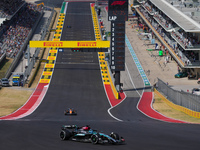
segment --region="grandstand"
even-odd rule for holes
[[[5,9],[1,9],[1,11],[6,10],[5,7],[6,9],[9,5],[8,4],[12,5],[14,4],[16,5],[13,6],[18,6],[22,9],[19,9],[15,7],[12,7],[18,12],[10,11],[6,11],[6,14],[11,15],[13,15],[11,19],[9,20],[3,19],[1,18],[3,24],[1,25],[0,40],[0,44],[1,50],[2,50],[7,54],[7,58],[8,57],[14,58],[17,54],[23,44],[23,43],[36,20],[39,14],[39,12],[35,10],[37,10],[37,6],[32,4],[24,3],[23,4],[23,7],[21,7],[22,5],[20,5],[22,2],[23,1],[17,0],[16,1],[15,3],[12,1],[13,2],[5,3],[5,6],[2,6],[0,7]],[[20,4],[16,4],[17,1]],[[0,14],[5,14],[4,12]],[[4,0],[4,2],[7,1],[5,0]],[[4,3],[1,4],[4,5]]]
[[[23,6],[24,3],[25,5],[25,2],[21,0],[1,0],[0,3],[0,18],[2,18],[11,19],[14,14]]]
[[[41,14],[41,6],[39,9],[36,4],[28,3],[27,3],[23,0],[1,0],[0,3],[0,58],[6,54],[6,57],[15,59],[15,58],[22,49],[23,46],[33,26],[37,20],[39,15]]]

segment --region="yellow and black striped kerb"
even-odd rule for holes
[[[40,80],[40,83],[49,83],[53,73],[54,68],[57,55],[58,49],[59,48],[50,48],[49,53],[47,59],[47,64],[46,62],[45,66],[42,76]],[[65,14],[64,13],[60,13],[60,15],[57,23],[56,30],[55,35],[54,33],[53,41],[60,41],[62,31],[65,17]]]
[[[101,71],[102,76],[104,85],[108,84],[110,85],[112,89],[116,99],[119,99],[119,94],[116,89],[112,81],[112,79],[108,69],[108,65],[106,61],[105,60],[105,53],[103,52],[98,52],[100,65]],[[97,16],[94,6],[92,7],[91,8],[93,19],[94,29],[96,40],[97,41],[101,41],[102,39],[100,32],[100,30]]]

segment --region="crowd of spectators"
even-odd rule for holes
[[[168,30],[174,27],[172,25],[172,21],[170,21],[170,19],[164,14],[160,12],[157,12],[155,8],[151,5],[150,5],[148,1],[145,1],[143,5],[146,10],[149,11],[150,14],[154,16],[153,17],[163,25],[163,27],[164,27]]]
[[[187,61],[186,65],[191,64],[189,63],[195,62],[196,59],[197,61],[196,55],[192,52],[186,54],[184,49],[181,49],[181,50],[177,47],[177,43],[176,45],[173,39],[172,41],[170,34],[168,35],[163,28],[160,24],[163,24],[161,25],[165,25],[165,27],[169,28],[169,25],[168,18],[164,19],[163,15],[159,14],[153,15],[153,18],[148,12],[148,11],[141,7],[139,7],[140,12],[144,15],[144,16],[151,24],[154,28],[160,35],[168,44],[178,57],[180,57],[180,60],[181,58],[183,62]],[[183,48],[191,48],[199,45],[200,43],[193,35],[185,33],[184,31],[180,30],[179,31],[173,32],[172,33],[179,41],[181,43],[186,47]],[[159,20],[154,20],[156,18]],[[159,24],[157,22],[161,23]],[[168,23],[168,27],[167,25]]]
[[[37,10],[37,6],[33,4],[30,4],[26,3],[15,15],[10,22],[11,22],[8,26],[7,24],[6,30],[0,38],[0,54],[5,53],[6,53],[6,56],[9,57],[14,58],[18,53],[20,49],[23,45],[32,27],[36,21],[40,13]]]
[[[154,15],[154,18],[158,19],[156,20],[158,21],[168,30],[173,28],[171,21],[166,20],[170,18],[164,18],[163,15],[156,13]]]
[[[153,17],[159,22],[161,22],[159,23],[168,30],[173,28],[175,26],[171,25],[174,23],[170,20],[170,18],[166,16],[166,15],[161,12],[160,13],[158,9],[156,13],[156,11],[151,4],[150,5],[148,1],[146,1],[146,3],[145,1],[143,5],[149,12],[150,13],[154,13]],[[200,44],[200,43],[197,39],[197,38],[192,35],[188,35],[182,31],[177,31],[179,32],[173,32],[173,34],[179,41],[180,42],[186,47],[184,48],[189,48],[194,47]],[[150,20],[148,16],[146,15],[148,14],[143,13],[148,20]]]
[[[191,35],[187,35],[184,31],[179,30],[178,32],[173,32],[173,34],[179,41],[181,43],[185,46],[185,48],[199,47],[200,41],[197,40],[197,38]]]
[[[148,9],[149,13],[154,13],[154,9],[152,8],[152,4],[151,6],[148,2],[144,2],[143,5],[146,9],[147,11]]]
[[[0,18],[6,18],[13,15],[19,8],[24,2],[25,1],[19,0],[1,0],[0,3]]]
[[[152,22],[152,18],[148,15],[147,10],[143,9],[145,8],[139,7],[140,12],[142,13],[147,20],[151,23]]]

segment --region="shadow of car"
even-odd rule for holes
[[[175,73],[175,78],[181,78],[189,76],[188,75],[188,73],[186,72],[180,72],[176,74]]]

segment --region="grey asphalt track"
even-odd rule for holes
[[[158,121],[147,117],[138,111],[136,107],[142,93],[144,85],[134,63],[133,63],[128,51],[126,53],[126,64],[128,69],[124,72],[122,72],[122,78],[124,85],[124,90],[127,96],[127,99],[111,110],[112,115],[124,121],[121,122],[116,120],[109,115],[107,111],[110,107],[102,82],[97,53],[74,53],[69,49],[64,49],[64,52],[59,52],[56,62],[54,73],[47,93],[43,101],[33,114],[21,119],[13,121],[0,121],[0,150],[64,150],[68,149],[81,150],[145,150],[199,150],[200,146],[200,141],[199,137],[200,133],[200,125],[184,124],[177,124]],[[108,134],[113,131],[124,137],[126,141],[126,145],[93,145],[90,143],[85,143],[69,141],[61,141],[59,137],[60,127],[64,124],[76,124],[81,126],[88,124],[93,128],[104,132]],[[64,29],[62,35],[62,40],[66,40],[75,38],[86,38],[90,37],[93,41],[94,36],[91,18],[91,13],[89,16],[89,3],[76,2],[78,3],[69,3],[68,7],[70,12],[66,17]],[[88,20],[87,22],[82,21],[79,25],[76,20],[71,24],[71,28],[66,28],[72,18],[70,18],[70,13],[74,15],[80,10],[77,6],[81,6],[81,16]],[[78,114],[77,116],[64,116],[64,110],[69,107],[72,107],[76,109]],[[87,37],[85,34],[85,25],[90,33]],[[72,29],[75,36],[71,37],[66,34],[72,31]],[[128,71],[129,69],[134,86],[131,84],[131,80],[129,78]],[[80,14],[75,17],[80,17]],[[78,34],[76,31],[79,29]]]

